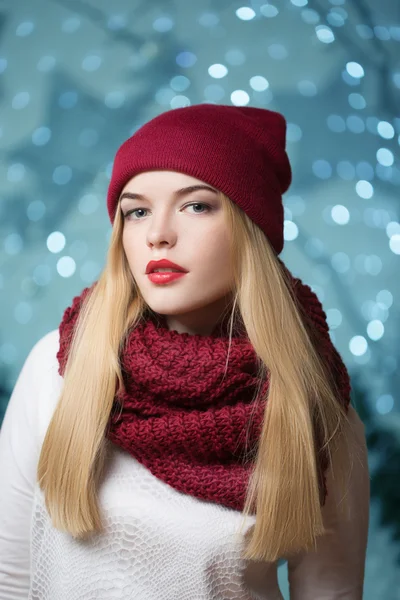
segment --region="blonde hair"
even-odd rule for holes
[[[346,413],[338,400],[338,394],[312,341],[285,271],[265,235],[236,204],[221,193],[221,198],[231,236],[234,268],[234,297],[231,320],[232,327],[235,311],[239,313],[250,341],[260,361],[260,376],[269,371],[270,383],[263,424],[243,512],[244,518],[253,511],[256,515],[254,527],[246,533],[245,559],[273,561],[297,551],[315,547],[317,537],[325,532],[321,508],[318,466],[315,438],[315,422],[319,426],[323,448],[331,458],[342,436]],[[74,538],[84,538],[91,533],[103,531],[98,499],[98,489],[109,447],[106,431],[116,392],[123,383],[119,358],[129,333],[145,316],[148,308],[132,276],[122,244],[123,220],[118,205],[104,269],[82,305],[72,337],[61,394],[46,433],[40,454],[37,475],[54,528],[71,533]],[[338,482],[344,488],[345,463]]]

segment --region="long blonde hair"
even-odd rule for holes
[[[321,508],[314,424],[318,422],[322,435],[323,447],[331,458],[341,439],[346,416],[315,345],[312,341],[282,265],[265,235],[236,204],[220,193],[231,237],[234,267],[234,299],[231,318],[238,310],[249,339],[260,361],[262,372],[269,372],[270,382],[263,424],[243,512],[244,518],[252,512],[257,516],[250,537],[247,531],[243,557],[247,559],[272,561],[300,550],[315,547],[317,537],[325,532]],[[117,388],[123,385],[119,356],[124,347],[129,331],[143,319],[148,308],[132,276],[122,244],[123,220],[118,205],[104,269],[82,305],[71,341],[62,390],[44,439],[38,465],[38,479],[53,526],[78,538],[85,538],[91,533],[103,531],[98,499],[98,489],[109,445],[105,434]],[[337,476],[344,489],[345,464]]]

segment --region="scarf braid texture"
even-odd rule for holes
[[[243,510],[251,470],[262,426],[269,384],[268,369],[265,376],[260,377],[260,363],[247,335],[235,332],[229,348],[228,330],[224,321],[209,335],[190,334],[169,330],[164,316],[152,313],[128,332],[126,343],[119,357],[124,384],[116,393],[105,436],[113,443],[127,451],[158,478],[179,491],[203,500],[217,503],[238,511]],[[325,313],[315,293],[283,267],[288,274],[296,297],[304,314],[306,326],[317,345],[317,351],[323,358],[338,392],[338,400],[347,410],[350,402],[350,380],[346,367],[331,341]],[[85,288],[80,296],[74,297],[71,306],[66,309],[59,327],[60,345],[57,355],[60,376],[64,375],[70,341],[81,305],[91,288]],[[327,493],[326,484],[327,455],[321,449],[321,437],[316,426],[315,433],[317,464],[320,486],[321,505],[325,503]]]

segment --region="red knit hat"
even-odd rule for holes
[[[132,177],[140,172],[165,169],[184,173],[201,180],[224,193],[244,211],[266,234],[277,254],[283,250],[283,214],[282,195],[288,188],[291,182],[291,168],[285,148],[286,140],[286,120],[280,113],[261,108],[208,104],[201,104],[165,111],[145,124],[123,143],[116,153],[108,192],[107,205],[111,223],[114,222],[115,212],[122,189]]]

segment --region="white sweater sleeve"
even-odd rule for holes
[[[363,586],[369,519],[370,483],[364,425],[354,409],[351,405],[348,413],[350,424],[345,435],[349,441],[353,466],[346,491],[350,514],[348,519],[337,509],[338,499],[331,470],[327,474],[328,495],[323,511],[324,525],[331,531],[317,539],[317,551],[300,553],[288,561],[290,600],[361,600],[363,595]],[[340,460],[339,452],[332,461]]]
[[[34,346],[27,357],[20,372],[7,406],[0,432],[0,480],[1,484],[0,503],[0,600],[27,600],[30,583],[30,531],[33,497],[39,452],[38,433],[39,405],[40,388],[51,366],[46,361],[49,336],[54,340],[54,333],[50,333],[40,339]]]

